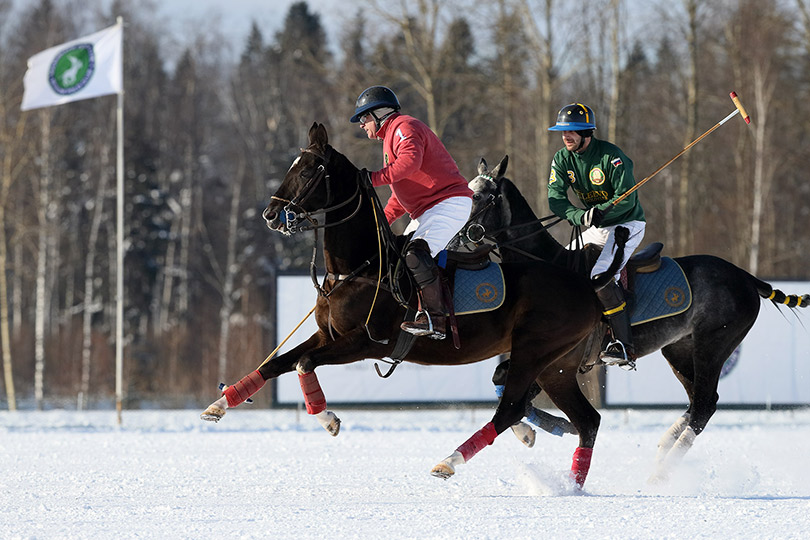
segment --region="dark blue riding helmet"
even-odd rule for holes
[[[595,122],[595,115],[592,109],[584,104],[576,103],[572,103],[560,109],[557,118],[556,124],[548,128],[549,131],[577,131],[592,130],[596,129]]]
[[[356,100],[356,109],[354,115],[350,118],[350,122],[355,123],[359,122],[360,117],[369,112],[381,108],[391,108],[398,112],[401,108],[400,103],[393,91],[384,86],[373,86],[363,91]]]

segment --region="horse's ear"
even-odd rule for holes
[[[309,137],[310,145],[316,146],[321,148],[325,148],[328,143],[328,137],[326,129],[324,125],[316,122],[315,121],[309,131]]]
[[[508,155],[505,155],[501,161],[495,168],[492,172],[492,177],[496,179],[503,177],[506,173],[508,162]]]
[[[483,157],[482,157],[479,163],[477,170],[478,171],[478,175],[485,175],[487,172],[487,163]]]

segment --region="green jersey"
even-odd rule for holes
[[[600,226],[610,226],[632,221],[645,221],[644,213],[637,196],[635,192],[613,207],[612,202],[635,185],[632,162],[616,145],[591,137],[591,142],[582,154],[571,152],[564,148],[558,151],[553,158],[548,185],[549,206],[554,214],[581,226],[585,210],[574,206],[568,199],[567,191],[570,186],[587,209],[595,206],[602,210],[608,210]]]

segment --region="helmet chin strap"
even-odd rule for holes
[[[588,129],[575,131],[581,138],[580,143],[574,151],[576,153],[580,153],[586,144],[585,140],[593,137],[594,128]]]

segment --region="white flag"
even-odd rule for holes
[[[122,61],[122,24],[117,24],[102,31],[50,48],[35,55],[28,59],[28,68],[24,77],[24,92],[21,111],[55,105],[121,92],[123,88]]]

